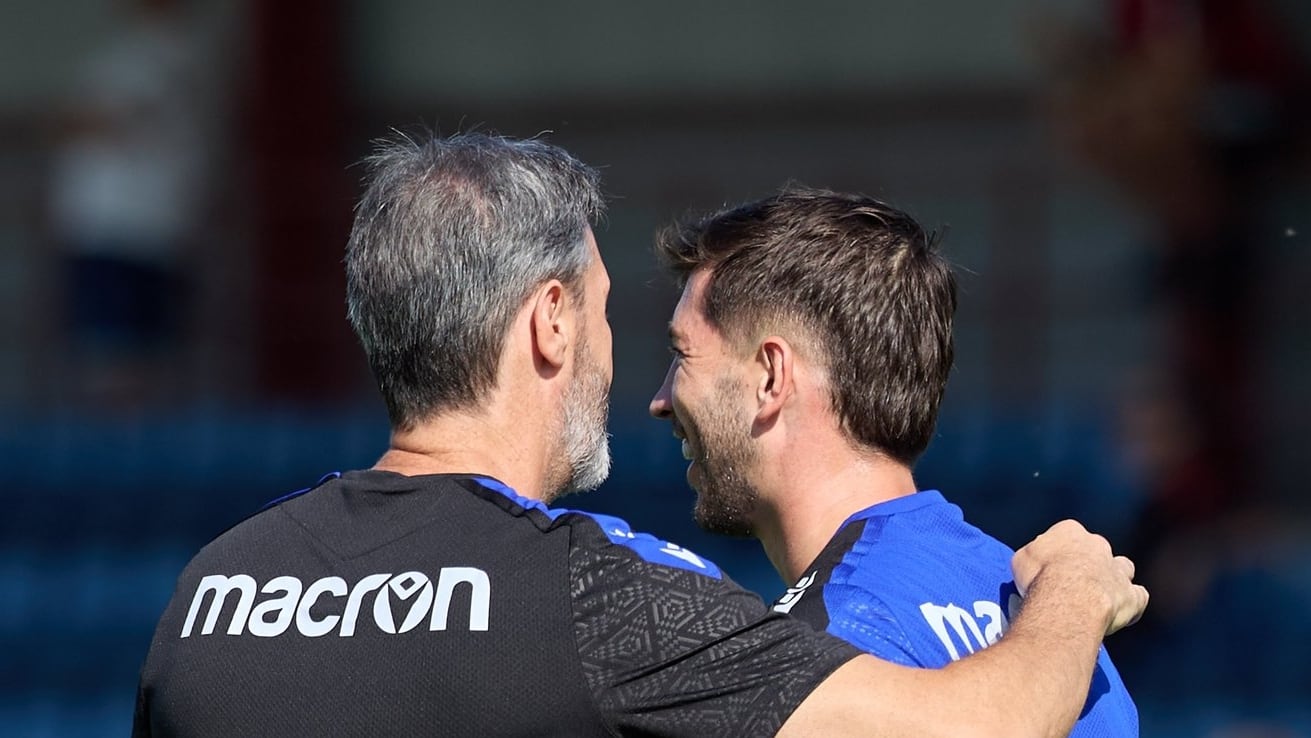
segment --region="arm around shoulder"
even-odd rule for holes
[[[1014,565],[1020,590],[1028,592],[1022,611],[1000,643],[939,670],[910,669],[864,656],[845,664],[813,691],[783,726],[779,736],[964,736],[1068,736],[1085,701],[1102,637],[1136,620],[1147,603],[1146,589],[1132,583],[1132,562],[1112,555],[1108,543],[1069,520],[1058,524],[1016,554]]]

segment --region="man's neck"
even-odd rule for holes
[[[547,463],[549,455],[543,445],[549,434],[523,432],[525,423],[499,422],[496,413],[469,414],[455,412],[427,420],[408,430],[393,429],[389,448],[372,468],[412,476],[430,474],[479,474],[495,478],[529,499],[543,499],[549,496],[550,481]]]
[[[783,458],[776,468],[779,472],[771,490],[762,490],[761,503],[763,507],[756,521],[755,534],[780,577],[788,584],[797,581],[850,516],[870,506],[915,493],[916,487],[909,468],[886,457],[843,451],[811,463],[789,463]]]

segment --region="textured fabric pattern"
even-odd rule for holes
[[[469,736],[770,735],[822,678],[857,651],[836,639],[776,615],[692,553],[630,530],[619,520],[550,510],[487,478],[447,476],[408,477],[380,472],[351,472],[257,514],[208,544],[185,569],[157,630],[141,676],[134,736],[386,735]]]
[[[677,736],[773,736],[792,711],[823,678],[857,653],[848,644],[819,634],[803,623],[769,611],[758,597],[727,581],[645,561],[622,546],[606,546],[587,541],[601,535],[595,526],[575,524],[570,560],[577,637],[584,674],[603,711],[622,733]]]

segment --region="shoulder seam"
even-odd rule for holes
[[[598,722],[612,738],[621,738],[621,734],[601,706],[598,692],[593,690],[583,667],[583,658],[579,641],[578,618],[579,617],[572,585],[575,578],[573,554],[575,531],[573,525],[568,525],[568,549],[566,553],[566,565],[565,570],[566,580],[562,589],[567,595],[570,618],[571,641],[574,658],[573,663],[576,670],[576,677],[588,698],[588,703]]]

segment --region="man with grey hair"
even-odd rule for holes
[[[597,486],[607,474],[606,398],[611,377],[611,336],[604,309],[609,283],[591,228],[603,209],[595,173],[563,151],[541,142],[468,134],[451,138],[391,144],[375,156],[372,181],[359,207],[347,254],[349,312],[387,404],[392,426],[390,446],[372,469],[333,476],[308,490],[278,501],[213,541],[187,566],[158,628],[141,677],[134,733],[147,735],[824,735],[1062,735],[1078,715],[1101,638],[1139,616],[1147,593],[1132,583],[1132,564],[1071,521],[1059,524],[1015,555],[1016,581],[1032,590],[1004,643],[938,672],[912,670],[877,660],[770,609],[693,552],[632,530],[617,518],[546,506],[564,492]]]

